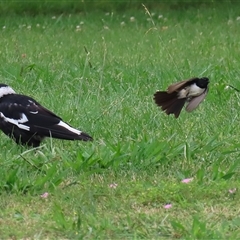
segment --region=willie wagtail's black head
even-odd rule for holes
[[[196,81],[196,85],[201,88],[207,88],[207,87],[209,83],[209,79],[205,77],[201,78],[198,78]]]

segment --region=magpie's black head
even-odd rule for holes
[[[209,79],[205,77],[201,78],[198,78],[196,81],[196,85],[201,88],[207,88],[207,87],[209,83]]]
[[[12,88],[5,84],[0,84],[0,98],[1,98],[6,95],[12,94],[16,93],[15,92]]]

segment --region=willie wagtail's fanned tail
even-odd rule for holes
[[[186,99],[178,99],[178,95],[177,92],[174,92],[170,94],[164,91],[157,91],[154,95],[154,99],[156,104],[161,107],[161,108],[167,115],[172,114],[174,114],[177,119],[185,103]]]

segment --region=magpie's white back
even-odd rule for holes
[[[93,138],[86,133],[76,129],[72,127],[68,124],[64,122],[61,118],[49,110],[42,106],[36,101],[32,98],[24,95],[16,94],[14,90],[10,87],[5,84],[0,84],[0,129],[8,136],[13,139],[18,144],[26,145],[35,147],[39,146],[41,142],[45,137],[49,137],[62,139],[69,140],[76,140],[91,141]]]

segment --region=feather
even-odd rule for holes
[[[162,110],[166,112],[167,115],[172,114],[174,114],[176,118],[178,117],[185,103],[186,99],[187,98],[178,99],[178,94],[175,92],[168,94],[167,92],[161,91],[159,91],[154,94],[154,99],[156,104],[161,107]]]
[[[38,146],[45,137],[50,137],[68,140],[76,140],[91,141],[93,138],[86,133],[76,129],[72,127],[68,124],[64,122],[61,118],[49,110],[42,106],[36,101],[32,98],[24,95],[16,94],[10,88],[0,84],[0,93],[3,93],[0,97],[0,129],[8,136],[12,138],[19,144],[29,145],[34,147]]]
[[[195,77],[193,78],[189,78],[191,79],[181,81],[173,84],[168,87],[167,92],[170,93],[177,91],[179,91],[187,86],[193,82],[198,78]]]
[[[203,101],[207,94],[208,90],[207,88],[200,96],[190,99],[190,100],[186,107],[186,111],[190,112],[196,109],[201,102]]]

